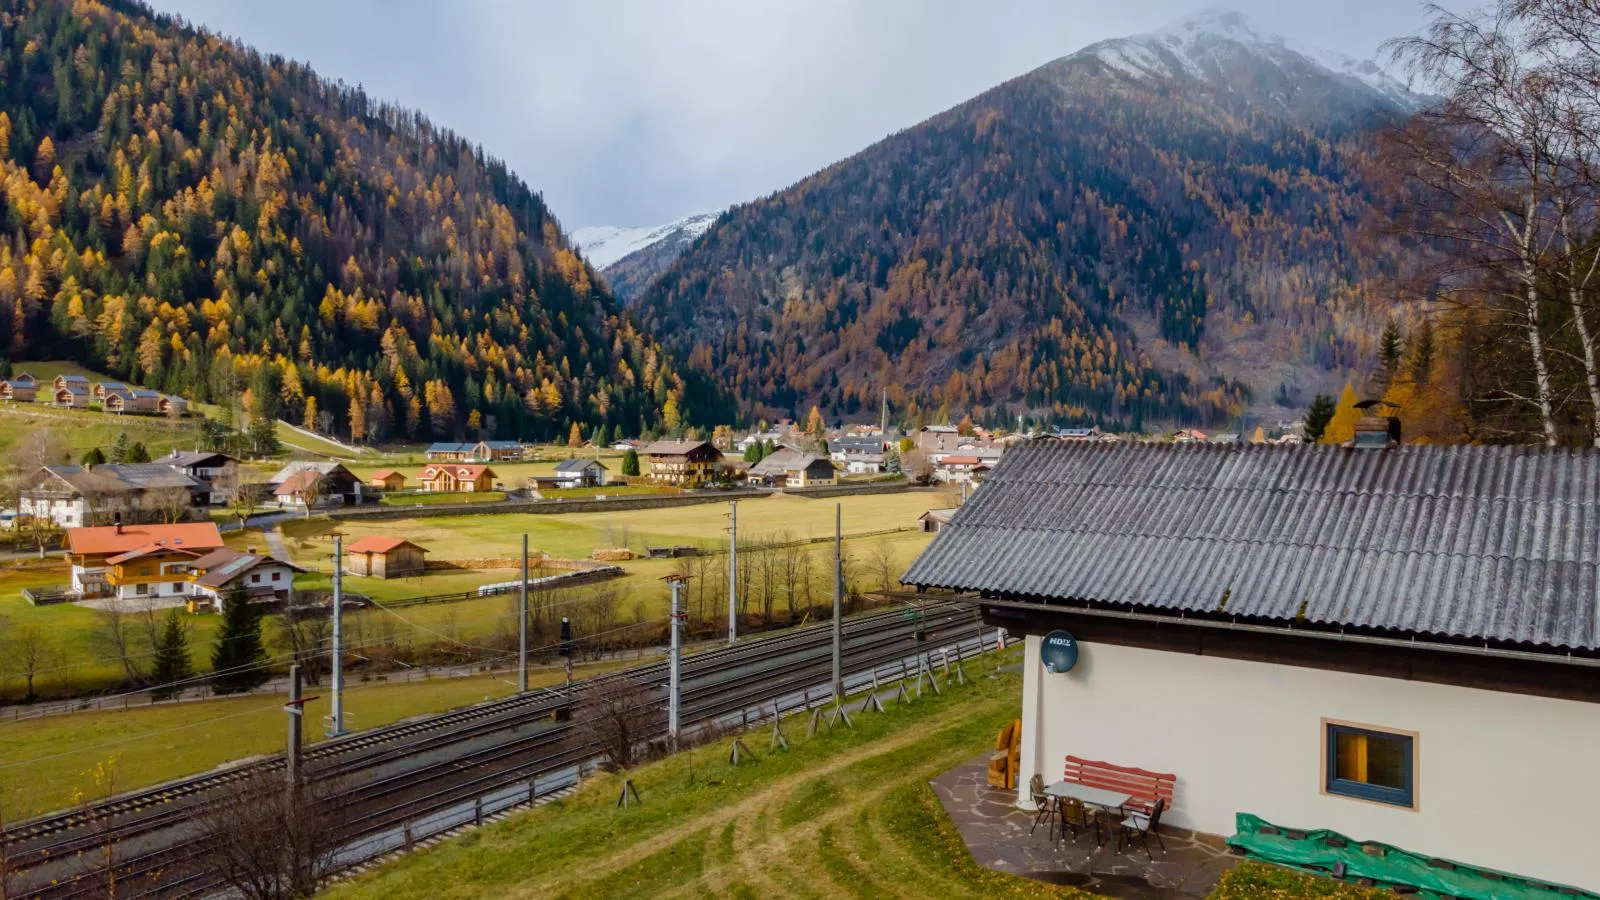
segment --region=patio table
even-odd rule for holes
[[[1060,781],[1046,787],[1044,793],[1055,799],[1075,799],[1088,805],[1100,808],[1115,816],[1131,799],[1130,794],[1089,786],[1076,782]],[[1120,827],[1114,822],[1110,824],[1116,851],[1120,853]]]

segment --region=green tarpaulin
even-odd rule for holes
[[[1557,900],[1562,897],[1600,900],[1600,894],[1418,854],[1380,843],[1358,841],[1329,830],[1299,830],[1272,825],[1249,813],[1236,814],[1237,833],[1228,839],[1228,844],[1252,858],[1326,875],[1340,874],[1345,881],[1354,882],[1366,879],[1378,887],[1414,887],[1427,896],[1459,898],[1466,900]]]

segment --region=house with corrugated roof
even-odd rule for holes
[[[1288,836],[1343,834],[1412,852],[1444,871],[1466,865],[1600,890],[1591,810],[1600,806],[1600,781],[1592,777],[1600,725],[1600,449],[1409,445],[1358,429],[1358,441],[1331,446],[1033,440],[1011,450],[901,578],[921,593],[948,592],[973,600],[986,623],[1024,641],[1019,773],[1011,800],[1031,810],[1030,775],[1055,783],[1069,768],[1168,784],[1165,826],[1225,837],[1257,816]]]

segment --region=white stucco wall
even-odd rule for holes
[[[1040,637],[1028,636],[1023,700],[1022,786],[1033,771],[1058,781],[1067,754],[1178,775],[1170,825],[1223,835],[1232,834],[1235,812],[1251,812],[1284,827],[1334,829],[1358,840],[1376,840],[1418,852],[1600,891],[1600,857],[1596,849],[1600,786],[1594,767],[1600,756],[1600,704],[1104,644],[1080,643],[1080,661],[1070,673],[1047,674],[1039,663]],[[1417,810],[1409,810],[1321,793],[1322,720],[1326,718],[1418,733]]]

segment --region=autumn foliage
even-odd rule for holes
[[[302,64],[260,54],[129,3],[2,1],[0,15],[0,355],[16,359],[67,358],[161,390],[227,404],[358,439],[446,437],[467,433],[528,438],[566,435],[573,422],[641,430],[659,425],[662,408],[675,401],[685,419],[696,415],[684,380],[658,347],[629,321],[571,248],[539,196],[480,148],[412,112],[372,101],[358,89],[323,81]]]

